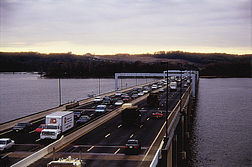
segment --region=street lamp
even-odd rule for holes
[[[61,64],[64,64],[62,62],[58,62],[59,68],[59,76],[58,81],[59,95],[59,106],[61,106],[61,74],[62,76],[61,68]]]

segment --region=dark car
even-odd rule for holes
[[[152,114],[152,118],[157,118],[158,119],[163,118],[164,114],[160,111],[154,111]]]
[[[130,101],[130,97],[128,96],[126,96],[122,99],[124,103],[126,103]]]
[[[128,140],[125,146],[125,154],[139,154],[141,150],[141,145],[139,141],[135,139],[131,139],[129,140]]]
[[[81,117],[82,113],[81,111],[74,111],[74,118],[77,119]]]
[[[18,132],[22,132],[20,131],[25,132],[29,132],[31,130],[32,126],[32,124],[30,123],[19,123],[13,127],[13,131]]]
[[[76,124],[83,124],[89,121],[90,119],[90,117],[86,115],[82,116],[76,121]]]
[[[103,98],[103,100],[102,104],[107,105],[111,105],[112,103],[112,101],[110,97],[106,96]]]

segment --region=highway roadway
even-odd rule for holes
[[[165,101],[166,93],[164,92],[161,99],[161,107],[158,109],[149,108],[146,104],[146,100],[141,101],[138,105],[140,109],[142,116],[142,124],[137,127],[127,127],[122,125],[121,120],[121,114],[120,114],[109,121],[98,127],[94,130],[56,151],[54,155],[50,155],[39,161],[30,166],[32,167],[39,166],[44,166],[55,157],[56,159],[60,157],[67,157],[70,155],[77,158],[81,156],[82,159],[84,159],[88,167],[105,166],[138,166],[142,161],[145,157],[149,149],[164,123],[164,119],[153,119],[151,115],[154,110],[165,111]],[[124,155],[124,146],[128,139],[138,139],[141,143],[142,147],[139,155]],[[179,88],[176,92],[169,92],[168,94],[169,98],[168,102],[169,110],[170,111],[174,108],[177,103],[179,99],[181,93]],[[187,88],[181,88],[183,94]]]

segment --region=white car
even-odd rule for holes
[[[144,94],[144,92],[140,92],[139,91],[138,96],[143,96]]]
[[[98,96],[94,98],[94,102],[102,102],[103,98],[102,100],[102,97]]]
[[[15,143],[14,141],[9,138],[1,138],[0,141],[0,151],[3,151],[12,147]]]
[[[151,88],[153,89],[157,89],[157,85],[153,84]]]
[[[95,110],[96,113],[102,113],[106,112],[106,105],[98,105]]]
[[[123,104],[123,101],[121,100],[119,100],[114,103],[116,104],[114,105],[119,106]]]
[[[117,97],[121,96],[122,94],[122,92],[116,92],[115,95]]]

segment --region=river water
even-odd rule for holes
[[[197,104],[191,139],[189,146],[190,150],[188,154],[189,161],[187,166],[198,167],[241,167],[252,166],[252,78],[228,78],[222,79],[218,78],[216,79],[200,79]]]
[[[6,122],[14,119],[51,108],[55,107],[59,105],[59,79],[49,79],[41,78],[38,74],[34,73],[0,73],[0,123]],[[61,84],[62,104],[72,101],[76,101],[88,98],[88,94],[99,94],[99,84],[100,86],[100,94],[116,90],[115,89],[115,82],[113,78],[108,79],[61,79]],[[123,79],[118,82],[119,89],[154,81],[155,80],[150,78],[148,79]]]

